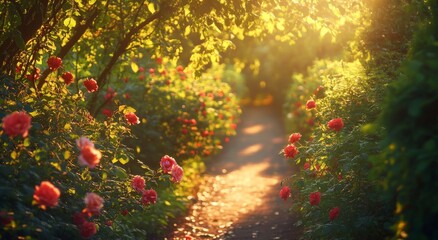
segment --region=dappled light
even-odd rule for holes
[[[243,133],[246,134],[253,135],[251,134],[256,134],[263,130],[264,128],[264,126],[262,125],[256,125],[254,126],[248,127],[244,129],[243,128]]]
[[[261,144],[255,144],[253,145],[252,145],[246,148],[241,150],[239,153],[239,155],[244,156],[252,155],[255,154],[260,151],[263,147],[263,145]]]
[[[438,197],[436,174],[438,162],[438,83],[438,0],[417,1],[375,0],[252,0],[248,1],[204,0],[126,0],[122,1],[72,0],[13,0],[0,3],[0,239],[222,239],[226,240],[255,239],[438,239],[438,230],[435,226],[438,209],[433,205]]]

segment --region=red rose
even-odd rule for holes
[[[81,226],[84,222],[85,224],[86,220],[85,215],[81,212],[76,212],[72,217],[73,219],[73,223],[77,226]]]
[[[62,63],[62,59],[58,57],[54,56],[51,56],[47,61],[47,63],[50,69],[51,70],[53,71],[58,69],[61,65]]]
[[[13,220],[14,219],[13,216],[9,215],[7,212],[3,211],[1,211],[0,214],[0,222],[1,226],[5,226],[10,224]]]
[[[295,145],[294,144],[291,144],[287,145],[284,149],[284,157],[289,158],[294,158],[299,152]]]
[[[321,193],[319,192],[312,192],[311,194],[310,192],[309,198],[310,204],[313,205],[319,205],[321,198]]]
[[[81,149],[81,153],[79,157],[78,156],[79,165],[83,166],[87,166],[91,169],[92,169],[100,163],[101,156],[102,156],[100,151],[96,149],[92,146],[91,145],[87,145]]]
[[[181,73],[181,72],[185,71],[184,70],[183,66],[180,65],[176,67],[176,70]]]
[[[114,90],[113,88],[109,87],[107,90],[107,92],[104,97],[105,100],[108,101],[115,97],[117,94]]]
[[[129,213],[129,211],[125,209],[126,210],[124,210],[120,213],[124,216],[128,215]]]
[[[330,120],[327,124],[328,128],[329,128],[338,132],[344,127],[344,124],[342,118],[338,118]]]
[[[340,209],[338,208],[340,207],[336,207],[332,208],[329,212],[329,217],[332,222],[335,218],[337,218],[338,217]]]
[[[306,108],[309,110],[315,108],[316,106],[316,104],[314,100],[308,100],[306,104]]]
[[[149,69],[149,74],[152,75],[155,73],[155,70],[152,68]]]
[[[31,73],[33,74],[30,74],[26,75],[26,78],[31,81],[33,81],[37,80],[40,76],[40,70],[39,68],[35,68],[33,72]]]
[[[68,85],[72,83],[74,79],[74,75],[73,77],[72,73],[68,72],[64,72],[61,77],[62,77],[62,78],[64,81],[66,85]]]
[[[95,224],[92,222],[86,222],[82,224],[80,228],[80,233],[83,238],[89,238],[95,235],[97,231]]]
[[[142,177],[137,175],[135,176],[134,176],[131,182],[131,186],[138,192],[139,192],[139,193],[143,191],[145,186],[145,179]]]
[[[87,88],[88,92],[96,92],[98,89],[98,85],[96,81],[92,78],[88,78],[84,81],[83,85]]]
[[[156,203],[157,199],[157,194],[155,190],[151,189],[149,190],[144,190],[143,192],[142,199],[142,203],[143,205],[147,205]]]
[[[304,170],[309,170],[310,168],[310,163],[306,162],[304,165]]]
[[[31,118],[26,112],[22,111],[23,112],[14,112],[6,116],[2,119],[2,123],[3,123],[2,127],[7,135],[13,137],[19,136],[26,137],[28,136],[28,130],[30,129],[31,125]]]
[[[111,109],[108,109],[106,108],[102,110],[102,115],[103,113],[106,117],[110,118],[112,116],[113,112]]]
[[[299,141],[302,136],[300,133],[292,133],[289,137],[289,143],[295,143],[295,142]]]
[[[144,70],[144,67],[139,67],[138,71],[140,72],[144,72],[145,68]]]
[[[162,64],[163,60],[161,57],[158,57],[156,60],[156,61],[158,64]]]
[[[135,113],[131,112],[128,113],[127,114],[126,112],[125,117],[129,124],[133,125],[135,124],[139,124],[140,122],[139,118],[137,117]]]
[[[287,186],[283,186],[283,187],[280,191],[280,196],[285,202],[289,196],[290,197],[291,192],[289,187]]]
[[[171,157],[167,155],[165,155],[165,156],[161,158],[160,165],[164,173],[168,173],[171,172],[173,166],[177,164],[174,158]]]
[[[179,183],[182,179],[183,175],[183,168],[176,164],[174,164],[171,170],[171,181],[175,183]]]
[[[104,201],[98,194],[92,193],[87,193],[87,194],[84,200],[86,207],[84,212],[88,213],[92,215],[99,215],[100,211],[103,207],[103,203]]]
[[[34,193],[33,198],[36,202],[36,203],[40,205],[43,210],[47,207],[53,207],[58,205],[58,200],[60,196],[60,190],[53,185],[53,184],[48,181],[44,181],[42,182],[41,182],[40,186],[35,186],[35,190]]]

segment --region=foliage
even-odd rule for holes
[[[387,197],[395,199],[396,203],[394,208],[397,218],[397,222],[394,227],[396,232],[395,239],[438,239],[438,232],[434,226],[438,215],[438,207],[434,203],[438,201],[437,186],[437,165],[438,153],[437,149],[438,139],[438,129],[436,124],[438,114],[436,106],[438,102],[438,88],[436,77],[438,73],[437,49],[438,29],[438,1],[428,1],[420,9],[424,14],[420,26],[413,39],[409,57],[400,70],[401,74],[396,81],[392,84],[384,106],[381,122],[387,131],[383,142],[386,147],[384,153],[374,159],[375,163],[384,163],[384,168],[377,171],[387,177],[384,183],[385,188],[388,192]]]
[[[394,199],[387,198],[379,185],[386,179],[381,175],[375,174],[376,170],[385,168],[386,164],[378,161],[369,162],[369,157],[378,154],[382,149],[379,143],[384,136],[383,126],[374,123],[382,110],[382,104],[389,83],[395,81],[397,69],[404,58],[418,12],[413,15],[405,10],[409,7],[415,9],[417,3],[405,2],[402,7],[393,1],[369,2],[370,13],[364,15],[366,25],[360,29],[355,40],[348,44],[349,50],[341,60],[328,60],[316,62],[305,76],[296,75],[287,97],[288,101],[284,105],[285,115],[289,116],[290,132],[303,132],[306,140],[310,137],[311,141],[301,142],[296,162],[301,170],[296,174],[287,179],[283,182],[291,186],[294,209],[303,218],[295,224],[303,227],[305,239],[380,239],[392,236],[391,226],[394,222],[392,205]],[[327,124],[330,119],[342,118],[345,125],[339,133],[330,129]],[[312,192],[321,192],[321,202],[316,206],[312,206],[309,197]],[[304,102],[313,98],[316,103],[316,109],[305,110]],[[321,84],[325,93],[318,98],[314,92],[315,88]],[[338,206],[340,215],[331,219],[329,213]],[[310,131],[306,119],[314,118],[315,126]]]

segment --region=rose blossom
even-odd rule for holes
[[[131,184],[134,189],[138,192],[139,192],[139,193],[143,191],[145,186],[145,179],[142,177],[137,175],[133,177]]]
[[[68,72],[65,72],[61,75],[63,76],[61,76],[65,83],[67,85],[71,84],[73,82],[74,76],[73,77],[72,73]]]
[[[112,116],[113,112],[111,109],[108,109],[106,108],[102,110],[102,112],[106,117],[110,118]]]
[[[311,205],[319,205],[321,198],[321,193],[319,192],[313,192],[311,193],[310,193],[309,197],[309,201]]]
[[[144,190],[143,192],[142,199],[142,203],[143,205],[147,205],[156,203],[157,199],[157,194],[155,190],[151,189],[149,190]]]
[[[300,133],[292,133],[289,137],[288,141],[290,142],[288,143],[294,143],[298,141],[299,141],[302,136]]]
[[[35,186],[35,190],[34,192],[33,199],[44,209],[47,207],[53,207],[58,205],[58,200],[60,196],[60,190],[53,185],[53,184],[48,181],[44,181],[42,182],[41,182],[40,186]]]
[[[83,83],[86,88],[87,88],[88,92],[96,92],[98,89],[98,85],[96,81],[92,78],[87,78]]]
[[[73,214],[72,218],[73,222],[76,226],[80,226],[84,223],[86,222],[86,215],[83,215],[85,214],[81,212],[77,212]]]
[[[316,106],[316,104],[314,100],[308,100],[306,104],[306,108],[309,110],[315,108]]]
[[[86,207],[84,210],[88,213],[92,215],[99,215],[100,211],[103,207],[103,203],[104,201],[98,194],[92,193],[87,193],[87,194],[84,200]]]
[[[183,171],[182,167],[178,166],[180,165],[174,164],[171,170],[171,181],[175,183],[179,183],[182,179],[183,175]]]
[[[85,146],[89,146],[94,147],[94,143],[89,139],[87,137],[81,136],[80,138],[76,140],[77,145],[80,150],[84,148]]]
[[[93,236],[97,233],[97,229],[96,228],[95,223],[86,221],[80,227],[80,233],[83,238],[89,238]]]
[[[299,152],[295,145],[294,144],[291,144],[287,145],[284,149],[284,157],[289,158],[294,158]]]
[[[177,164],[176,163],[175,159],[167,155],[165,155],[165,156],[161,158],[160,165],[164,173],[169,173],[172,169],[173,165]]]
[[[330,120],[327,124],[328,128],[329,128],[338,132],[344,127],[344,124],[342,118],[338,118]]]
[[[308,162],[306,162],[303,167],[305,171],[306,170],[309,170],[310,168],[310,163]]]
[[[140,123],[139,119],[136,115],[136,114],[132,112],[129,112],[125,114],[125,117],[129,124],[134,125],[134,124],[138,124]]]
[[[100,163],[101,156],[101,152],[90,145],[87,145],[81,149],[81,153],[79,157],[78,158],[79,164],[82,166],[87,166],[91,169],[92,169]]]
[[[340,209],[338,208],[340,207],[335,207],[331,209],[329,213],[329,217],[332,222],[335,218],[337,218],[338,217]]]
[[[50,69],[51,70],[53,71],[58,69],[61,65],[62,63],[62,59],[58,57],[54,56],[50,56],[52,57],[48,58],[47,63]]]
[[[286,201],[288,197],[289,197],[291,192],[289,187],[287,186],[283,186],[283,187],[280,191],[280,197],[285,201]]]
[[[30,129],[31,125],[31,118],[26,112],[22,111],[23,112],[14,112],[6,116],[2,119],[3,124],[2,126],[6,134],[12,137],[20,136],[25,137],[29,136],[28,135],[28,130]]]

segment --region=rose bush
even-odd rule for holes
[[[296,173],[283,181],[283,185],[290,187],[294,210],[302,217],[294,224],[303,228],[303,239],[381,239],[395,236],[400,237],[400,233],[408,229],[405,225],[398,225],[398,229],[390,228],[394,223],[394,198],[387,198],[380,184],[386,182],[383,174],[375,174],[377,169],[387,168],[385,161],[370,161],[370,156],[381,153],[382,149],[378,142],[382,140],[383,129],[381,124],[374,124],[382,110],[382,104],[390,82],[395,80],[400,62],[404,59],[416,16],[399,8],[392,1],[379,4],[369,4],[364,12],[364,21],[372,22],[368,27],[359,29],[356,39],[350,43],[352,53],[342,60],[320,60],[310,67],[305,75],[296,74],[293,78],[295,82],[291,85],[284,108],[289,131],[302,133],[304,141],[298,147],[299,152],[294,159],[300,170]],[[396,42],[379,39],[388,31],[397,32]],[[313,109],[313,103],[304,108],[303,101],[313,99],[317,107]],[[414,9],[417,3],[405,3]],[[397,124],[393,122],[387,126]]]
[[[176,69],[173,85],[159,84],[153,92],[132,91],[131,87],[144,85],[143,91],[155,80],[149,77],[142,82],[123,83],[107,90],[102,96],[102,103],[112,114],[94,116],[88,112],[85,104],[90,92],[99,88],[91,78],[75,79],[69,74],[56,72],[66,70],[51,59],[50,66],[42,64],[41,68],[58,68],[49,74],[46,84],[38,93],[32,90],[32,82],[26,79],[3,77],[2,104],[1,109],[2,127],[1,136],[3,140],[0,169],[2,189],[0,209],[6,213],[4,219],[13,219],[0,228],[0,237],[13,238],[20,235],[35,238],[61,238],[66,239],[110,236],[123,239],[145,238],[158,235],[166,228],[169,221],[184,209],[196,183],[195,179],[203,169],[202,156],[206,157],[218,152],[226,137],[234,135],[240,109],[236,108],[237,100],[226,83],[207,77],[201,82],[189,77],[181,66]],[[171,96],[186,91],[190,85],[198,91],[188,92],[186,96],[179,95],[176,102],[161,99],[163,94]],[[187,129],[187,137],[178,129]],[[176,113],[170,109],[180,109]],[[152,102],[143,107],[145,102]]]

